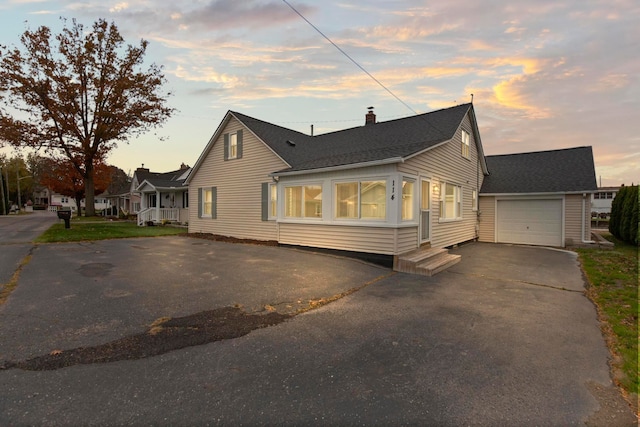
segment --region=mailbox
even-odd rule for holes
[[[72,212],[69,208],[69,210],[58,210],[57,213],[58,218],[63,219],[65,222],[65,229],[69,229],[70,227],[70,221]]]

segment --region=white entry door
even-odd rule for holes
[[[431,230],[430,209],[431,204],[430,195],[430,180],[421,179],[420,202],[420,244],[425,243],[430,241]]]

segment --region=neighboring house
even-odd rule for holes
[[[105,196],[109,203],[111,208],[107,214],[108,215],[117,216],[121,214],[126,215],[137,213],[131,211],[131,195],[130,186],[131,185],[127,184],[115,190],[113,194],[109,193],[109,191],[105,192],[104,196]]]
[[[591,240],[591,196],[597,189],[593,156],[591,147],[578,147],[568,149],[493,156],[486,157],[489,174],[484,180],[480,193],[479,220],[479,241],[553,246],[562,247],[568,245],[584,243]]]
[[[51,191],[46,187],[40,185],[36,185],[36,187],[33,192],[33,197],[34,209],[47,209],[50,201],[50,197]]]
[[[192,168],[183,163],[179,169],[175,171],[162,173],[150,172],[150,170],[143,167],[136,169],[132,180],[130,201],[133,212],[137,213],[138,225],[145,225],[150,222],[157,223],[165,221],[185,223],[189,221],[189,208],[188,186],[184,183]]]
[[[59,209],[69,209],[75,212],[77,211],[77,204],[74,198],[72,197],[61,195],[51,191],[50,196],[49,211],[55,211]],[[105,195],[101,194],[94,197],[94,205],[96,211],[102,211],[111,207],[110,202]],[[85,201],[83,198],[81,201],[81,207],[84,208],[85,206]]]
[[[422,247],[443,248],[484,236],[490,241],[497,241],[481,228],[489,214],[478,213],[480,189],[492,172],[485,159],[473,105],[462,105],[401,119],[377,123],[372,110],[366,114],[364,126],[313,136],[285,128],[231,111],[227,113],[201,154],[187,180],[192,207],[189,222],[189,232],[210,233],[249,239],[270,240],[285,244],[379,254],[397,257]],[[556,246],[565,246],[564,234]],[[497,196],[488,194],[487,204]],[[587,187],[580,190],[592,192],[595,188]],[[588,170],[595,175],[592,162]]]
[[[620,187],[599,187],[596,193],[593,194],[593,198],[591,206],[592,217],[593,216],[601,215],[607,217],[611,212],[612,203]]]

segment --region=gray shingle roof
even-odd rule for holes
[[[184,183],[186,179],[178,179],[187,171],[184,169],[163,173],[151,172],[139,169],[135,172],[139,183],[142,184],[145,180],[153,186],[157,188],[171,188],[173,187],[178,188],[187,187]]]
[[[308,135],[253,118],[237,112],[230,112],[284,160],[289,164],[290,168],[278,171],[282,173],[317,169],[400,158],[405,158],[453,138],[464,117],[472,107],[472,104],[463,104],[458,106],[418,115],[314,136]]]
[[[592,149],[591,147],[577,147],[568,149],[504,155],[487,156],[486,159],[489,175],[485,177],[480,193],[489,194],[549,193],[566,192],[597,191],[597,186]]]

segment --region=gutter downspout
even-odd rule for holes
[[[583,197],[582,202],[582,219],[581,223],[582,231],[581,235],[582,237],[582,243],[587,243],[591,244],[596,243],[592,240],[586,240],[585,236],[586,228],[586,193],[583,193],[582,196]]]
[[[476,143],[477,160],[476,164],[477,168],[476,173],[476,213],[475,236],[475,240],[477,241],[479,240],[480,220],[479,194],[480,186],[479,180],[480,180],[479,176],[480,164],[480,153],[477,149],[477,145]]]

